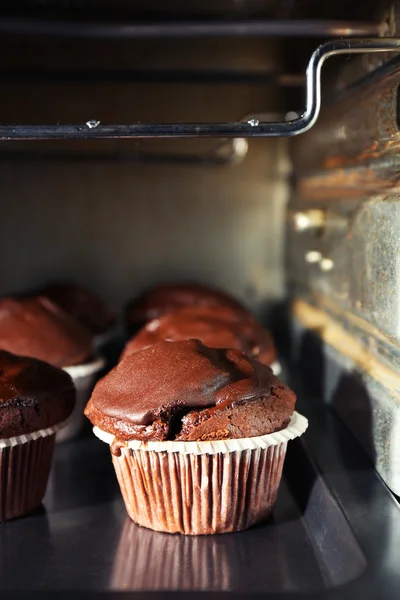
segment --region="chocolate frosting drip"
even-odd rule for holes
[[[76,319],[94,335],[102,334],[108,330],[115,322],[115,317],[108,308],[105,302],[95,293],[91,290],[77,284],[71,283],[54,283],[39,290],[38,294],[48,298]]]
[[[251,316],[244,316],[239,312],[231,307],[209,306],[201,306],[182,309],[149,322],[127,344],[121,357],[122,359],[161,340],[174,341],[181,341],[187,339],[197,339],[210,348],[232,348],[240,350],[266,364],[270,364],[276,359],[276,352],[271,335]]]
[[[200,306],[225,306],[230,307],[235,310],[243,316],[248,316],[249,312],[236,300],[227,293],[200,285],[199,284],[170,284],[160,285],[147,291],[141,296],[131,301],[126,308],[126,320],[129,327],[134,328],[145,323],[150,320],[160,317],[185,307]]]
[[[292,395],[292,412],[294,403],[294,395],[273,374],[271,369],[237,350],[213,349],[207,347],[196,339],[177,342],[160,341],[148,348],[127,357],[97,384],[85,412],[92,423],[104,430],[113,433],[121,440],[138,439],[166,439],[174,435],[176,415],[182,416],[193,409],[212,409],[216,411],[240,403],[248,403],[261,398],[268,398],[275,388],[282,387]]]
[[[50,427],[67,419],[72,412],[75,402],[75,388],[69,375],[65,372],[44,362],[30,358],[17,356],[5,351],[0,351],[0,438],[6,438],[29,433]]]
[[[6,298],[0,300],[0,349],[8,351],[18,355],[29,356],[45,361],[55,366],[64,367],[84,363],[89,359],[92,351],[92,342],[90,334],[73,319],[47,299],[38,297],[39,298],[24,298],[20,299]]]

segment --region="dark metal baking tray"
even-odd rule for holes
[[[192,597],[206,593],[208,598],[218,598],[233,592],[236,597],[353,599],[357,597],[397,599],[400,587],[400,506],[382,482],[353,437],[337,419],[317,402],[299,400],[299,409],[309,417],[310,427],[302,441],[290,443],[283,480],[275,510],[267,524],[246,532],[208,537],[188,537],[158,533],[138,527],[127,518],[112,468],[108,447],[87,432],[78,440],[58,446],[50,483],[43,507],[29,517],[4,524],[0,527],[1,559],[0,598],[39,597],[120,597],[147,598]]]

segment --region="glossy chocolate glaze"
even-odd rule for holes
[[[0,438],[6,438],[29,433],[50,427],[67,419],[72,412],[75,402],[75,388],[69,375],[65,372],[44,362],[27,357],[17,356],[5,351],[0,351]]]
[[[196,306],[226,306],[235,310],[243,316],[247,316],[251,313],[238,302],[238,301],[228,294],[224,292],[198,284],[184,283],[179,284],[165,284],[157,286],[148,290],[141,296],[132,300],[126,307],[126,322],[129,330],[133,332],[152,319],[158,318],[182,308]]]
[[[84,412],[94,425],[105,431],[112,433],[120,440],[140,439],[145,440],[179,439],[184,417],[193,410],[197,410],[197,421],[192,428],[198,425],[203,410],[207,411],[206,418],[218,428],[218,420],[225,410],[233,410],[234,406],[246,404],[250,413],[255,400],[268,401],[272,396],[277,399],[276,390],[284,397],[285,413],[276,428],[284,427],[293,412],[296,395],[274,376],[270,368],[236,350],[214,349],[207,347],[196,339],[177,342],[161,341],[124,359],[105,377],[97,384]],[[207,439],[215,439],[216,428],[207,432]],[[238,437],[238,428],[235,433],[225,432],[223,437]],[[269,432],[271,421],[267,419],[265,434]]]
[[[36,297],[38,298],[6,298],[0,299],[0,349],[22,356],[30,356],[47,362],[55,366],[64,367],[84,363],[90,358],[92,351],[92,342],[91,335],[72,318],[46,298]]]
[[[180,341],[187,339],[197,339],[210,348],[232,348],[240,350],[266,364],[271,364],[276,358],[276,352],[271,335],[250,315],[243,315],[234,308],[218,306],[197,306],[178,310],[161,318],[150,321],[127,344],[121,357],[122,359],[161,340]]]
[[[55,283],[46,286],[38,291],[38,294],[48,298],[76,319],[94,335],[98,335],[106,332],[115,322],[115,317],[109,309],[104,301],[93,291],[83,286],[73,283]]]

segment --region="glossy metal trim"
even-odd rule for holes
[[[306,74],[306,108],[304,113],[298,118],[284,122],[261,122],[256,118],[249,118],[247,122],[215,123],[170,123],[105,125],[93,118],[80,125],[0,125],[0,140],[67,139],[151,138],[198,138],[202,137],[247,138],[280,137],[294,136],[305,132],[313,126],[319,115],[321,104],[321,68],[325,61],[332,56],[360,53],[385,52],[400,52],[400,38],[370,38],[368,39],[346,39],[328,42],[319,46],[310,59]]]

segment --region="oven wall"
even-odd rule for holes
[[[149,284],[162,280],[189,279],[215,284],[231,291],[257,309],[281,297],[284,290],[282,262],[284,209],[287,197],[288,165],[284,140],[250,141],[248,157],[238,166],[216,166],[171,164],[105,163],[81,161],[22,160],[14,155],[3,157],[0,163],[1,199],[0,251],[3,258],[0,268],[0,294],[23,290],[53,279],[73,279],[86,283],[101,293],[118,309],[127,298]],[[118,85],[45,83],[7,83],[6,93],[0,94],[0,108],[5,122],[85,122],[92,118],[105,122],[238,119],[253,111],[277,113],[280,92],[267,86],[245,85]],[[266,69],[279,66],[278,49],[265,42],[244,40],[235,42],[188,40],[162,46],[148,42],[134,45],[67,42],[10,42],[0,47],[3,64],[28,67],[115,67],[254,68]],[[86,149],[88,153],[108,149],[205,152],[216,142],[176,141],[156,142],[130,142],[116,146],[114,142],[58,144],[49,142],[2,145],[0,150]]]
[[[400,142],[399,119],[400,59],[391,57],[390,62],[370,74],[374,61],[346,61],[337,72],[336,85],[343,92],[330,103],[326,100],[318,122],[311,130],[291,143],[295,183],[295,189],[288,208],[288,278],[292,301],[292,348],[304,381],[311,382],[320,399],[330,404],[365,448],[379,473],[394,493],[400,494],[400,422],[399,417],[400,395],[400,240],[399,229],[400,215],[399,154]],[[392,33],[399,35],[398,22],[393,24]],[[354,83],[345,89],[350,80]]]

